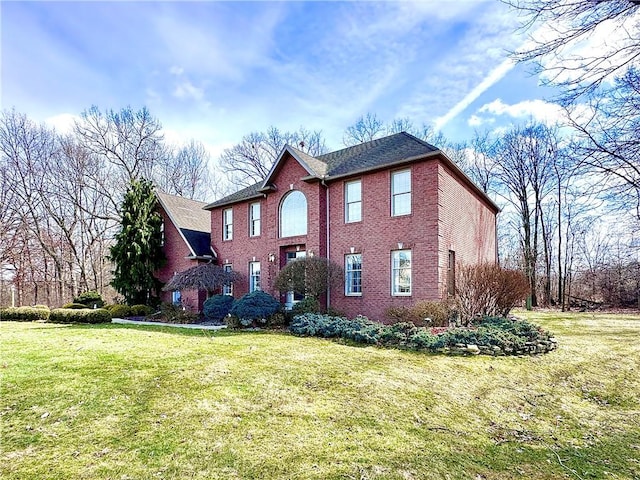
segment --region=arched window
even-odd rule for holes
[[[285,196],[280,205],[280,213],[279,217],[280,223],[280,237],[289,237],[307,234],[307,200],[303,193],[297,190],[293,190]]]

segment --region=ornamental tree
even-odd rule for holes
[[[151,181],[142,179],[132,181],[125,194],[121,208],[121,227],[115,238],[116,243],[110,248],[110,259],[114,264],[113,279],[111,284],[125,299],[128,304],[148,304],[151,298],[157,297],[161,284],[154,276],[154,272],[163,266],[166,260],[162,247],[162,236],[161,232],[162,218],[155,209],[156,205],[155,189]]]

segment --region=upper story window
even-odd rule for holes
[[[160,225],[160,246],[164,246],[165,244],[165,220],[163,219],[161,224]]]
[[[351,254],[345,256],[345,294],[349,296],[358,296],[362,295],[362,258],[361,254]]]
[[[261,206],[259,202],[254,203],[250,204],[249,209],[249,235],[252,237],[259,236],[261,229]]]
[[[411,262],[412,250],[398,250],[392,251],[391,274],[392,296],[410,296],[412,283],[411,279],[412,275]]]
[[[279,215],[280,225],[280,237],[286,237],[302,235],[307,235],[307,201],[305,196],[301,191],[293,190],[287,194],[281,202]]]
[[[345,183],[345,223],[362,221],[362,191],[361,180],[356,180]]]
[[[411,170],[394,171],[391,175],[391,215],[394,216],[406,215],[411,213]]]
[[[230,208],[223,210],[223,240],[231,240],[233,237],[233,210]]]

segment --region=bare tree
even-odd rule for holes
[[[153,167],[164,155],[163,138],[161,131],[162,126],[158,119],[154,118],[146,108],[135,111],[130,107],[123,108],[118,112],[112,110],[100,111],[98,107],[93,106],[81,114],[81,119],[75,122],[74,131],[82,145],[91,153],[100,156],[117,168],[118,178],[127,186],[131,181],[140,177],[151,178]]]
[[[288,144],[312,156],[316,156],[326,152],[325,142],[321,131],[310,131],[302,128],[294,132],[283,132],[272,126],[265,132],[253,132],[243,137],[240,143],[224,151],[219,160],[220,166],[232,183],[239,187],[246,187],[254,184],[264,179],[284,147]]]
[[[634,0],[585,1],[581,0],[503,0],[524,16],[523,28],[530,31],[531,44],[513,55],[520,62],[534,62],[539,72],[545,72],[548,83],[561,85],[564,89],[563,101],[573,103],[582,95],[593,93],[607,80],[624,75],[628,67],[640,61],[640,36],[639,31],[640,3]],[[616,38],[612,41],[589,45],[589,41],[594,41],[595,33],[601,33],[601,38],[608,39],[615,30]]]
[[[588,167],[602,178],[603,192],[609,203],[622,211],[632,212],[640,228],[640,70],[632,67],[623,77],[616,80],[615,88],[602,92],[600,96],[591,98],[589,110],[590,114],[586,114],[584,108],[570,110],[569,118],[570,124],[576,133],[573,148],[582,165]]]
[[[551,261],[548,237],[549,229],[545,227],[543,201],[552,189],[553,172],[552,168],[557,150],[555,132],[542,124],[531,124],[524,127],[515,127],[499,139],[496,149],[496,164],[497,178],[502,189],[502,196],[513,206],[519,217],[520,237],[522,251],[524,272],[529,280],[533,305],[537,306],[537,271],[541,242],[544,255],[545,276],[549,278]],[[550,299],[550,285],[545,281],[545,302]]]
[[[194,199],[206,199],[211,193],[215,193],[217,186],[216,178],[211,173],[209,168],[210,156],[201,142],[193,140],[179,147],[168,148],[168,151],[156,165],[153,177],[157,186],[164,192]]]

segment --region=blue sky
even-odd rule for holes
[[[361,115],[371,112],[386,120],[406,116],[416,124],[432,124],[454,141],[470,139],[474,128],[502,128],[510,123],[554,116],[554,107],[545,101],[551,94],[521,66],[511,64],[505,50],[518,48],[524,41],[516,14],[498,0],[469,0],[465,1],[379,2],[36,2],[2,2],[1,8],[2,108],[15,108],[37,121],[46,121],[63,129],[69,118],[96,104],[100,109],[145,106],[162,121],[168,140],[184,141],[194,138],[204,143],[215,156],[250,132],[264,130],[272,124],[286,131],[303,127],[323,131],[330,149],[342,148],[342,133]]]

